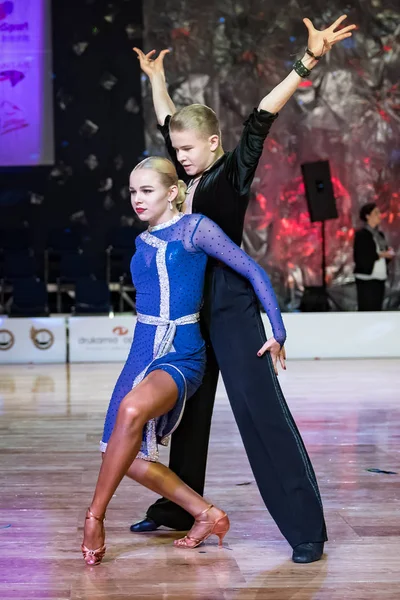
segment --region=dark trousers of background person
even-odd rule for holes
[[[322,505],[315,474],[303,442],[284,398],[268,353],[260,359],[256,353],[266,341],[264,329],[253,289],[248,282],[227,268],[215,266],[207,279],[203,317],[216,356],[209,347],[209,361],[203,384],[187,404],[182,422],[172,437],[169,467],[199,493],[203,495],[210,426],[218,377],[218,363],[232,408],[258,488],[267,508],[284,536],[292,547],[305,542],[321,542],[327,539]],[[193,518],[174,504],[161,498],[148,509],[147,516],[158,524],[184,530],[192,526]]]
[[[358,307],[358,311],[381,311],[383,303],[385,291],[385,281],[375,279],[371,280],[366,280],[356,279]]]

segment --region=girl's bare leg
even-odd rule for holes
[[[166,413],[173,408],[177,399],[177,387],[171,376],[164,371],[158,370],[151,373],[133,390],[123,399],[119,408],[115,426],[107,447],[100,470],[94,495],[90,508],[94,515],[101,517],[105,514],[108,505],[119,484],[133,462],[140,449],[143,427],[150,419],[158,417]],[[96,549],[104,543],[102,524],[95,519],[85,520],[84,544],[87,548]]]
[[[201,496],[182,481],[176,474],[163,464],[151,462],[140,459],[135,459],[127,472],[127,476],[160,495],[172,501],[182,507],[190,514],[194,516],[198,515],[209,507],[209,503]],[[200,524],[195,523],[191,530],[189,535],[199,539],[209,530],[209,526],[205,523]],[[201,521],[212,522],[221,517],[224,512],[219,509],[214,507],[201,517]]]
[[[189,487],[172,471],[160,463],[154,463],[135,458],[140,450],[143,427],[151,419],[162,415],[172,409],[176,402],[177,392],[176,384],[168,374],[161,370],[152,372],[142,383],[125,397],[120,406],[115,426],[104,455],[94,495],[90,509],[95,516],[101,517],[105,514],[107,506],[124,475],[127,475],[150,489],[180,505],[195,517],[210,506],[202,497]],[[85,520],[84,546],[97,550],[104,542],[104,533],[101,523],[95,519]],[[222,511],[212,508],[203,519],[211,522],[221,516]],[[195,525],[197,535],[202,533],[205,525]]]

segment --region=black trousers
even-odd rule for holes
[[[375,279],[371,280],[362,280],[356,278],[358,309],[360,311],[381,311],[383,303],[385,291],[385,281]]]
[[[327,539],[322,505],[315,474],[303,442],[284,398],[269,355],[259,358],[257,352],[266,340],[255,294],[249,283],[228,269],[214,266],[206,285],[203,320],[205,338],[208,343],[209,359],[203,384],[188,402],[181,424],[173,435],[170,458],[170,468],[198,493],[203,494],[210,427],[218,376],[219,366],[233,411],[256,482],[266,506],[284,536],[292,547],[304,542],[321,542]],[[178,529],[188,529],[193,522],[192,517],[176,505],[164,499],[160,499],[148,509],[147,516],[158,524]]]

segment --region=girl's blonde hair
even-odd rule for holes
[[[212,109],[205,105],[199,104],[192,104],[181,109],[172,115],[169,126],[170,131],[176,131],[193,130],[207,138],[214,135],[218,135],[221,143],[221,134],[219,122],[216,114]]]
[[[183,180],[178,179],[178,176],[175,167],[171,161],[165,158],[152,156],[154,157],[149,157],[140,162],[133,170],[134,171],[141,169],[152,169],[158,173],[163,184],[167,189],[175,184],[178,188],[178,194],[175,200],[176,206],[180,212],[185,201],[187,187]]]

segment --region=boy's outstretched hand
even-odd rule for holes
[[[308,42],[308,47],[316,57],[320,57],[327,53],[332,47],[336,43],[352,36],[352,31],[358,26],[354,25],[350,25],[341,29],[337,30],[338,28],[347,17],[347,15],[342,15],[328,28],[322,31],[316,29],[310,19],[306,18],[303,21],[307,28],[309,33]]]
[[[142,50],[138,48],[134,47],[133,49],[136,53],[140,62],[140,66],[143,72],[150,78],[155,75],[160,74],[164,74],[164,67],[163,63],[165,55],[171,51],[169,49],[165,49],[161,51],[156,59],[152,58],[156,52],[156,50],[153,50],[146,54]]]

